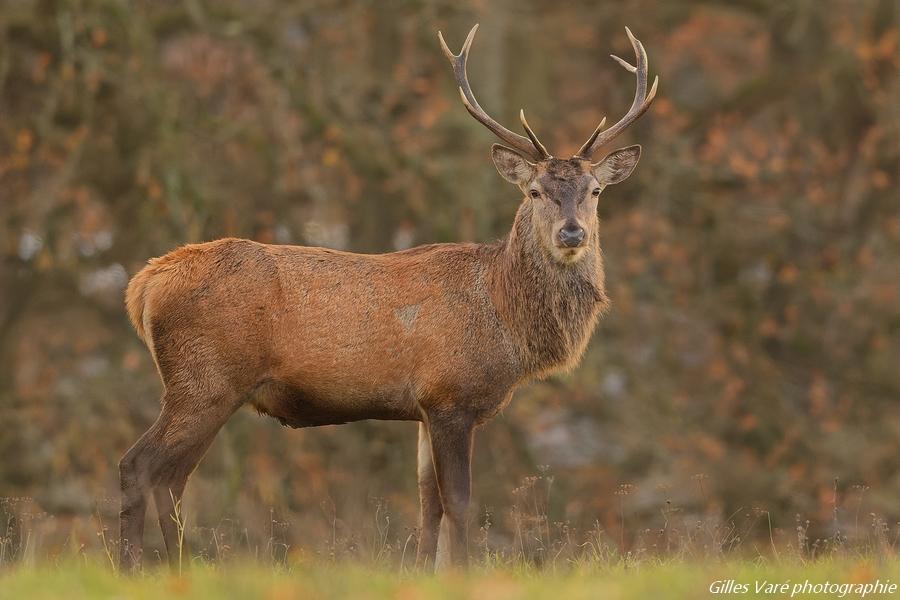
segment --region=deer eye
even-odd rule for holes
[[[541,195],[539,191],[533,188],[530,192],[530,196],[535,199],[540,199]]]
[[[594,197],[599,197],[599,196],[601,192],[600,188],[595,188],[594,190],[593,188],[592,195]]]

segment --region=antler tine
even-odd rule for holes
[[[520,109],[520,121],[528,137],[535,148],[541,155],[543,159],[551,158],[551,155],[537,137],[533,130],[530,127],[525,117],[524,109]]]
[[[470,31],[458,55],[454,54],[447,45],[440,30],[438,36],[443,52],[451,64],[463,104],[470,114],[504,142],[513,148],[534,159],[541,160],[551,157],[524,120],[523,121],[528,137],[521,136],[507,129],[492,118],[480,107],[472,91],[467,79],[466,65],[469,51],[478,27],[477,23]]]
[[[587,141],[576,154],[575,157],[589,159],[600,148],[616,137],[642,115],[648,109],[656,95],[658,83],[658,76],[655,78],[648,95],[647,90],[647,82],[648,62],[646,52],[642,44],[632,33],[630,29],[626,26],[626,32],[634,50],[636,59],[636,66],[633,66],[626,61],[614,55],[609,55],[624,68],[630,72],[636,74],[636,89],[633,102],[629,110],[623,118],[607,129],[603,130],[604,118]]]

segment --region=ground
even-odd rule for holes
[[[737,597],[746,598],[869,598],[900,597],[900,591],[878,593],[873,587],[900,583],[900,560],[893,558],[876,562],[852,556],[806,562],[760,560],[689,562],[682,561],[648,562],[630,566],[573,567],[553,572],[478,566],[467,573],[449,572],[436,575],[404,573],[355,565],[331,565],[312,563],[276,567],[245,561],[216,565],[194,564],[181,575],[157,568],[132,577],[119,576],[106,565],[92,561],[57,565],[15,566],[0,572],[0,598],[136,598],[332,598],[473,599],[552,598],[556,599]],[[787,584],[781,591],[756,592],[756,585]]]

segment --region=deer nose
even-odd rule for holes
[[[558,239],[563,246],[571,248],[579,246],[582,242],[585,236],[585,232],[583,228],[574,224],[567,224],[558,232]]]

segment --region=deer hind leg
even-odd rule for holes
[[[134,570],[140,567],[142,551],[142,539],[147,500],[151,492],[156,502],[160,525],[171,565],[178,566],[180,538],[176,521],[176,502],[180,502],[187,479],[212,441],[218,431],[240,404],[234,394],[220,394],[200,397],[167,390],[163,400],[163,408],[157,420],[125,455],[120,463],[122,495],[122,510],[120,514],[120,565],[123,570]]]
[[[119,462],[121,494],[119,562],[122,571],[133,571],[140,567],[142,555],[142,542],[147,499],[150,486],[146,471],[147,456],[154,452],[157,425],[155,422],[125,454]]]
[[[181,501],[187,481],[187,476],[173,475],[168,484],[158,485],[153,489],[153,493],[158,516],[158,521],[163,537],[169,564],[172,569],[178,569],[185,552],[183,531],[178,530],[184,526],[184,518],[181,512]]]
[[[418,483],[421,509],[420,516],[420,530],[416,561],[417,568],[423,569],[434,568],[436,563],[436,557],[440,526],[443,513],[432,455],[431,444],[426,425],[419,422],[418,435]]]
[[[185,554],[183,528],[184,522],[180,504],[188,478],[204,455],[221,427],[233,411],[229,411],[227,416],[220,421],[213,416],[207,421],[192,431],[196,438],[181,446],[173,453],[168,463],[161,468],[160,472],[154,479],[153,493],[158,516],[158,521],[162,533],[170,567],[174,569],[181,567]]]

